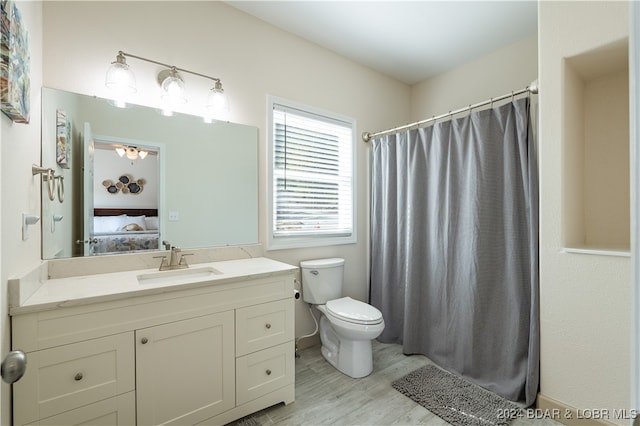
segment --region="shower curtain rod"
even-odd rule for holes
[[[426,124],[436,120],[464,112],[502,100],[525,93],[538,94],[539,88],[536,80],[526,87],[526,88],[497,97],[462,108],[423,120],[386,130],[377,132],[375,133],[363,132],[362,136],[363,142],[369,142],[372,138],[383,135],[396,132],[414,127],[421,127]]]

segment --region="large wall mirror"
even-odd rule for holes
[[[205,123],[201,117],[181,114],[166,117],[154,108],[133,105],[127,108],[117,108],[104,99],[47,88],[42,89],[42,167],[55,169],[55,190],[45,178],[42,185],[42,257],[47,259],[165,249],[163,242],[184,248],[195,248],[258,243],[258,131],[256,127],[224,122]]]

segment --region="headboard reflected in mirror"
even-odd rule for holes
[[[45,189],[42,198],[42,259],[163,249],[162,240],[183,248],[193,248],[251,244],[258,243],[258,131],[256,127],[224,122],[205,123],[201,117],[181,114],[166,117],[153,108],[133,105],[128,108],[116,108],[104,99],[47,88],[42,89],[42,166],[53,168],[60,181],[64,182],[64,198],[50,200]],[[109,234],[120,233],[119,250],[109,251],[98,233]],[[151,152],[144,158],[116,154],[115,147],[134,148]],[[109,248],[117,245],[111,241]]]

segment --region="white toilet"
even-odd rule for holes
[[[379,336],[384,329],[385,325],[381,312],[371,305],[346,297],[342,297],[344,259],[338,258],[311,260],[300,262],[302,273],[302,280],[303,300],[315,306],[320,311],[321,316],[319,329],[322,345],[321,351],[324,358],[342,373],[354,378],[360,378],[369,375],[373,369],[371,340]]]

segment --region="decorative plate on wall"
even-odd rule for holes
[[[104,180],[102,183],[103,185],[109,193],[114,194],[118,193],[120,191],[124,194],[132,194],[136,195],[141,193],[146,182],[145,179],[134,180],[131,175],[125,174],[126,175],[121,175],[115,183],[110,180]]]
[[[110,180],[104,180],[102,183],[102,184],[106,189],[109,193],[114,194],[118,192],[119,190],[119,188]]]

